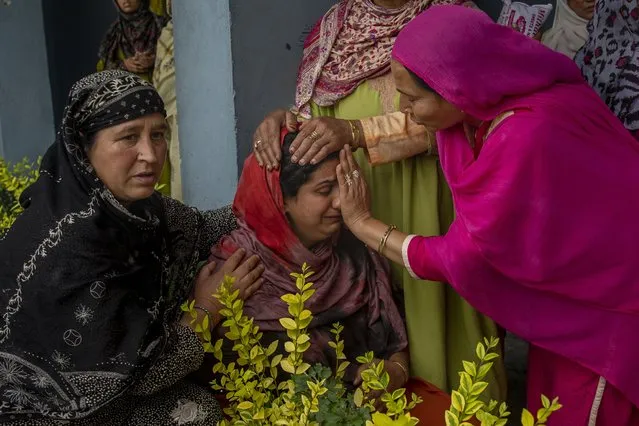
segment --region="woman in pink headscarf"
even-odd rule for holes
[[[446,282],[480,311],[530,342],[528,393],[530,409],[538,409],[540,395],[558,396],[564,407],[550,418],[549,426],[627,426],[639,424],[639,371],[635,365],[639,355],[639,248],[639,146],[593,90],[587,86],[571,59],[492,21],[480,11],[452,6],[436,7],[417,17],[398,36],[393,52],[392,72],[402,97],[402,109],[418,123],[437,131],[437,142],[443,169],[453,194],[457,217],[447,234],[440,237],[409,236],[371,217],[368,206],[368,189],[349,151],[343,149],[337,175],[340,183],[341,210],[347,225],[358,238],[421,278]]]

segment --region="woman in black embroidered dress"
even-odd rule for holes
[[[25,210],[0,243],[0,424],[17,425],[81,424],[120,425],[216,424],[222,414],[213,394],[182,379],[199,367],[203,357],[202,345],[180,310],[181,303],[193,296],[201,314],[216,320],[217,305],[211,297],[225,272],[235,276],[242,296],[247,297],[260,285],[262,268],[257,258],[244,259],[240,251],[222,268],[224,272],[213,274],[214,265],[205,265],[196,277],[197,268],[218,238],[235,228],[235,220],[229,208],[203,213],[154,192],[166,155],[164,104],[155,89],[143,79],[124,71],[106,71],[81,79],[72,89],[57,140],[43,158],[39,180],[22,194]]]

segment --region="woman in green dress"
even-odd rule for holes
[[[253,144],[259,162],[267,168],[276,167],[279,159],[279,128],[285,125],[292,131],[297,125],[297,117],[308,119],[300,125],[300,133],[292,147],[299,163],[318,162],[347,143],[360,148],[356,156],[370,185],[374,214],[399,227],[421,235],[440,235],[446,231],[454,216],[451,195],[443,179],[434,148],[434,135],[411,121],[399,109],[399,100],[390,71],[390,54],[396,35],[411,19],[431,5],[461,3],[454,0],[345,0],[332,7],[316,25],[307,38],[298,77],[295,108],[291,111],[277,110],[268,115],[255,132]],[[450,391],[458,385],[458,373],[463,360],[472,360],[476,343],[485,337],[498,335],[498,329],[495,324],[475,311],[448,286],[434,282],[425,283],[415,280],[401,267],[393,270],[393,284],[403,287],[412,373]],[[502,399],[505,394],[505,371],[501,362],[494,369],[488,396]]]

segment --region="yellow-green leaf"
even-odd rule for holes
[[[465,409],[465,413],[469,415],[473,415],[477,413],[480,409],[484,407],[484,403],[485,402],[477,400],[479,401],[473,401],[468,403]]]
[[[297,297],[293,294],[286,294],[281,297],[281,298],[283,301],[289,305],[296,303],[297,303]]]
[[[481,360],[485,357],[486,353],[486,350],[483,344],[482,343],[478,343],[476,350],[476,354],[479,359]]]
[[[312,317],[307,317],[309,318],[301,319],[299,321],[299,328],[302,329],[306,329],[310,324],[312,320]]]
[[[264,408],[262,408],[253,416],[253,420],[264,420],[265,416],[265,412]]]
[[[535,420],[533,416],[528,410],[524,409],[522,412],[521,418],[522,426],[534,426]]]
[[[340,363],[338,368],[337,369],[337,373],[341,373],[341,372],[345,371],[345,370],[350,364],[350,362],[346,361],[344,361]]]
[[[402,420],[395,421],[390,417],[386,414],[377,412],[372,415],[373,425],[378,426],[393,426],[404,425],[407,424],[401,421]]]
[[[253,346],[255,347],[251,348],[249,357],[250,357],[251,360],[255,359],[257,357],[259,348],[257,347],[259,346]]]
[[[281,318],[279,321],[282,326],[287,330],[295,330],[297,329],[297,325],[293,319],[289,318]]]
[[[312,315],[311,311],[306,309],[300,313],[299,318],[300,319],[304,320],[311,317]]]
[[[480,380],[485,377],[488,372],[489,372],[493,365],[492,361],[487,363],[480,366],[477,376]]]
[[[294,343],[290,341],[286,341],[284,347],[287,352],[294,352],[296,349]]]
[[[303,344],[309,341],[310,340],[310,336],[307,334],[301,334],[297,339],[297,343],[299,344]],[[331,343],[333,342],[328,342]]]
[[[283,357],[281,354],[278,354],[274,356],[271,361],[270,366],[273,367],[278,366],[281,361]]]
[[[237,409],[240,410],[248,410],[252,408],[253,407],[253,403],[249,401],[244,401],[237,405]]]
[[[459,426],[459,420],[457,416],[453,414],[450,410],[445,411],[445,416],[446,426]]]
[[[470,394],[473,396],[478,396],[482,394],[487,387],[489,383],[481,381],[483,382],[478,382],[473,384],[470,390]]]
[[[465,399],[459,392],[454,390],[451,395],[451,406],[461,413],[464,410],[465,406]]]
[[[470,390],[472,386],[472,379],[471,379],[469,374],[465,372],[461,372],[463,373],[460,373],[460,389],[464,389],[466,392],[470,393]]]
[[[385,388],[381,382],[377,380],[374,380],[369,383],[368,382],[369,387],[373,390],[384,390]]]
[[[303,394],[301,396],[302,404],[305,408],[309,408],[311,404],[307,396]]]
[[[277,341],[273,341],[269,346],[266,351],[266,355],[269,356],[270,356],[277,350],[278,344],[279,342],[276,340]]]
[[[306,301],[310,299],[315,292],[315,290],[314,289],[311,289],[304,291],[302,295],[302,301],[306,302]]]
[[[491,361],[500,357],[499,354],[495,353],[489,353],[485,355],[484,361]]]
[[[310,346],[310,342],[304,342],[306,343],[299,344],[297,348],[297,352],[300,353],[304,353]]]
[[[463,367],[466,373],[470,375],[472,377],[476,376],[477,372],[477,368],[475,363],[467,361],[463,360],[465,361],[462,361]]]
[[[303,374],[310,368],[310,364],[302,363],[302,364],[298,366],[295,372],[295,374],[299,375]]]
[[[353,397],[354,402],[357,407],[361,407],[363,403],[364,399],[364,395],[362,390],[359,386],[355,391]]]
[[[294,374],[295,373],[295,369],[289,359],[285,359],[281,361],[280,365],[284,371],[290,374]]]

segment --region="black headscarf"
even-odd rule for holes
[[[122,68],[121,60],[118,55],[119,49],[123,52],[125,59],[135,55],[136,51],[145,52],[151,50],[155,51],[157,42],[163,28],[166,24],[168,20],[153,13],[149,8],[149,0],[142,0],[137,12],[126,14],[118,7],[117,0],[113,0],[118,11],[118,18],[109,28],[100,46],[98,55],[100,60],[104,61],[104,69],[118,69]],[[152,73],[153,69],[144,71]]]
[[[122,71],[106,71],[81,79],[72,89],[56,141],[43,158],[39,180],[22,194],[23,212],[0,244],[0,421],[6,416],[43,415],[50,418],[71,419],[87,416],[123,393],[155,362],[170,335],[168,328],[180,318],[179,306],[190,290],[189,285],[176,286],[173,277],[180,277],[180,283],[189,283],[198,260],[188,249],[176,258],[175,246],[180,244],[175,235],[169,235],[163,200],[158,193],[125,209],[96,175],[86,155],[87,136],[101,129],[157,112],[165,114],[162,100],[150,84],[133,74]]]

